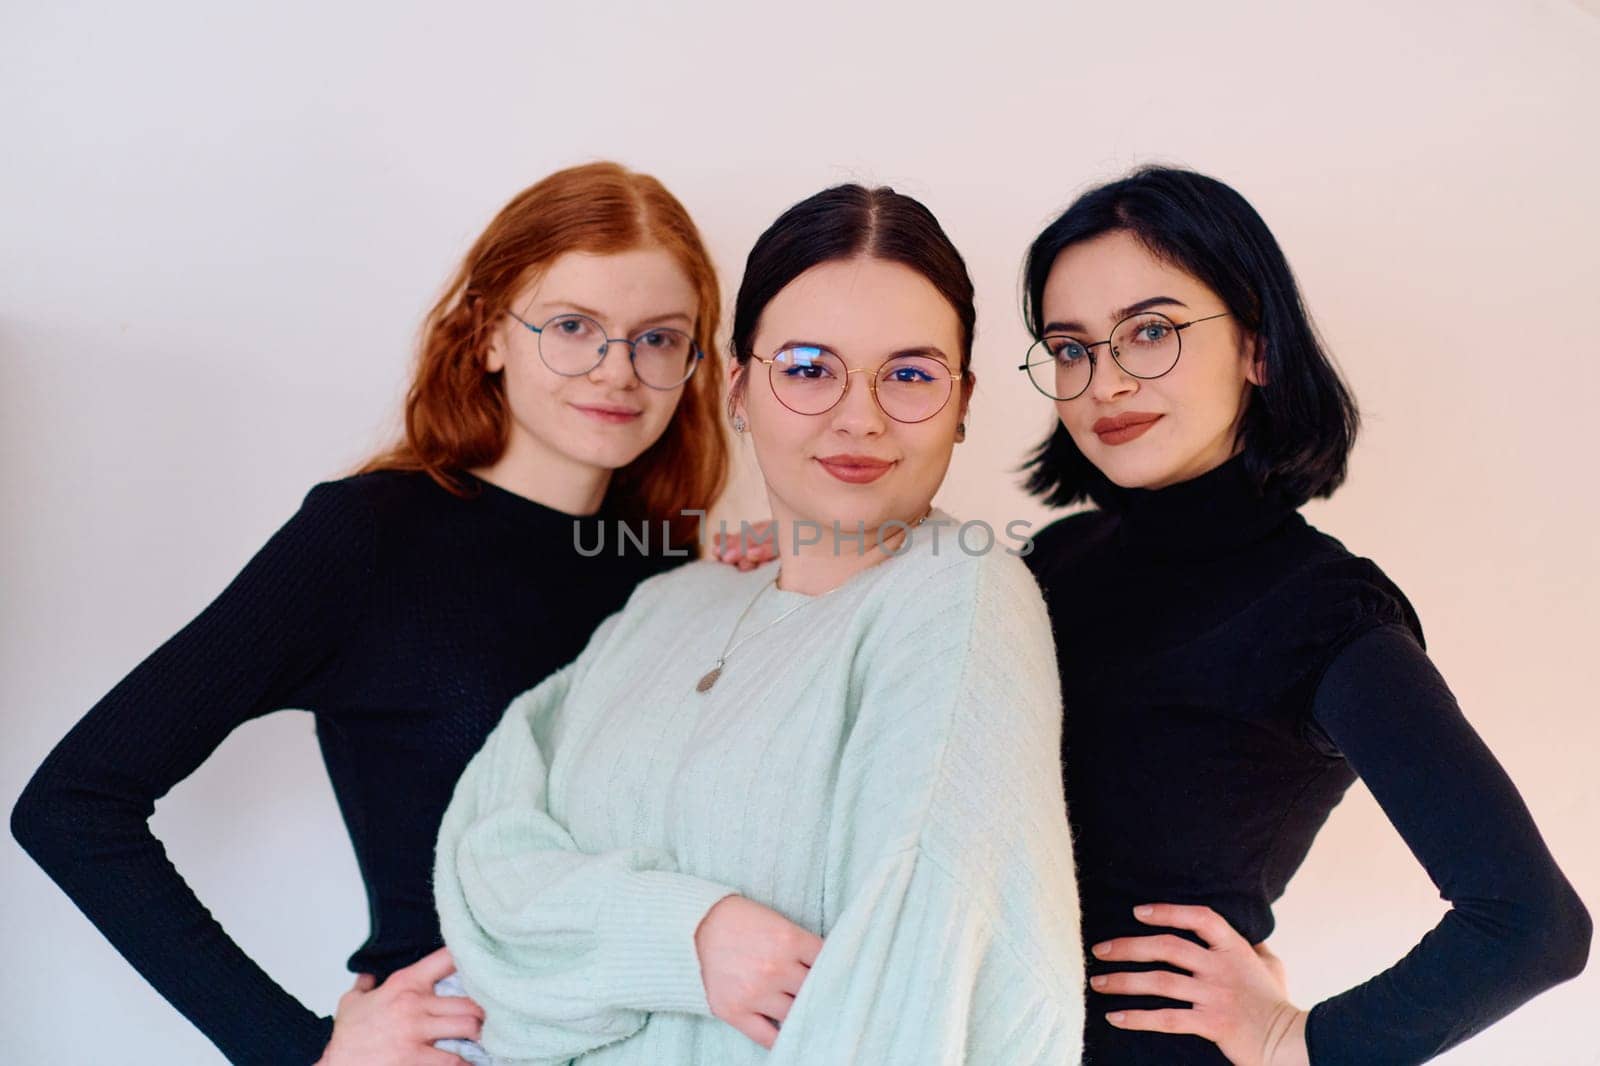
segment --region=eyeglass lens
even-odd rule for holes
[[[549,368],[558,374],[575,376],[587,373],[601,362],[610,344],[624,343],[607,337],[604,329],[593,319],[577,314],[566,314],[550,319],[539,330],[539,349],[541,357]],[[671,388],[685,381],[694,368],[694,342],[688,334],[676,329],[663,327],[642,331],[630,340],[635,371],[642,383],[659,388]]]
[[[782,404],[799,414],[816,415],[829,410],[843,398],[847,387],[848,369],[839,355],[813,346],[796,346],[777,351],[768,367],[774,393]],[[888,360],[873,374],[873,389],[884,414],[900,422],[920,422],[932,417],[944,407],[951,394],[954,379],[947,364],[933,356],[905,355]]]

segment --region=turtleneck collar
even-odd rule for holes
[[[1261,491],[1245,468],[1243,456],[1236,456],[1213,470],[1189,480],[1157,490],[1135,489],[1114,489],[1105,508],[1119,515],[1118,540],[1123,549],[1138,557],[1191,560],[1217,556],[1259,541],[1295,515],[1296,506],[1276,490]]]

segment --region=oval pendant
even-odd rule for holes
[[[696,691],[702,693],[709,691],[714,685],[720,676],[721,668],[720,664],[701,677],[696,686]]]

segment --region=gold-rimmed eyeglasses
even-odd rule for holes
[[[850,374],[868,374],[868,386],[878,406],[889,418],[906,424],[929,420],[945,408],[962,372],[952,371],[946,361],[934,355],[917,352],[895,354],[874,369],[848,368],[839,354],[819,345],[792,345],[776,351],[771,358],[751,356],[768,367],[771,389],[783,407],[802,415],[821,415],[836,406],[847,395]]]

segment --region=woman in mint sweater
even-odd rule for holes
[[[735,313],[729,413],[736,432],[750,434],[768,491],[781,566],[746,573],[708,560],[645,581],[573,663],[516,700],[460,781],[441,828],[434,881],[442,927],[466,991],[486,1009],[482,1047],[456,1046],[476,1062],[608,1064],[1075,1063],[1083,1024],[1082,971],[1072,856],[1057,758],[1061,718],[1053,643],[1039,590],[1014,552],[932,508],[971,396],[972,287],[961,258],[924,206],[891,190],[842,185],[788,210],[752,249]]]

